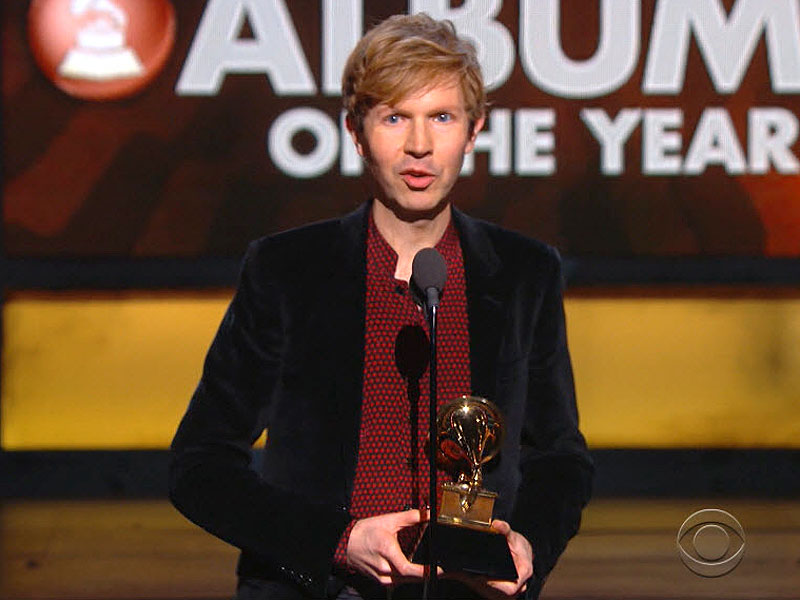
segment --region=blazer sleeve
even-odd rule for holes
[[[520,462],[521,480],[510,525],[529,540],[534,551],[534,579],[531,583],[529,597],[534,598],[568,542],[579,530],[582,509],[590,498],[593,473],[593,464],[582,435],[579,430],[572,370],[567,344],[562,292],[561,262],[557,252],[552,248],[539,308],[533,328],[534,340],[528,368],[528,405],[522,433]]]
[[[284,338],[282,326],[283,299],[280,287],[270,273],[268,240],[251,243],[244,260],[236,293],[223,319],[204,363],[203,374],[175,436],[171,448],[173,456],[170,472],[170,497],[174,505],[188,518],[214,535],[256,556],[280,573],[316,596],[321,596],[331,568],[334,549],[349,520],[345,508],[321,503],[266,483],[250,466],[252,445],[267,424],[265,416],[280,373]]]

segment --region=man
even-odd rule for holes
[[[429,505],[424,432],[427,421],[427,365],[417,359],[425,353],[425,320],[408,287],[413,256],[422,248],[436,246],[447,260],[448,280],[439,309],[439,402],[470,393],[492,399],[504,414],[507,429],[498,459],[486,467],[484,486],[499,492],[493,527],[506,538],[519,575],[517,581],[494,581],[462,574],[443,574],[442,597],[536,598],[542,582],[578,526],[590,490],[591,462],[578,429],[570,363],[566,345],[558,255],[545,245],[465,216],[451,206],[450,191],[485,119],[485,96],[474,49],[455,35],[452,25],[420,16],[394,16],[370,31],[354,49],[344,70],[343,87],[348,129],[376,184],[374,198],[348,216],[264,238],[251,244],[244,261],[238,288],[208,354],[203,375],[174,440],[170,496],[184,515],[240,549],[238,598],[334,598],[419,597],[424,568],[409,561]],[[250,468],[250,447],[265,427],[269,433],[260,474]]]

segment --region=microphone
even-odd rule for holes
[[[425,248],[417,252],[412,263],[412,281],[416,289],[415,294],[420,302],[428,308],[437,307],[447,278],[447,267],[444,258],[435,248]]]
[[[436,426],[437,404],[437,317],[439,302],[447,277],[447,269],[445,260],[435,248],[425,248],[417,252],[412,263],[412,289],[419,302],[425,306],[428,319],[430,348],[429,373],[429,437],[428,441],[430,522],[427,528],[427,561],[428,568],[423,589],[423,599],[436,598],[438,582],[437,571],[438,560],[435,541],[437,521],[437,487],[438,489],[436,462],[437,448],[437,430]]]

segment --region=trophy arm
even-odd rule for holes
[[[462,490],[460,501],[461,508],[466,514],[472,506],[477,498],[479,492],[482,488],[482,471],[480,465],[472,469],[471,477],[468,480],[465,473],[463,477],[463,481],[459,480]]]

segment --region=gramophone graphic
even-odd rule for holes
[[[70,13],[77,19],[89,14],[87,22],[77,33],[74,47],[70,49],[58,68],[58,74],[66,78],[102,81],[134,77],[144,74],[145,69],[135,51],[127,45],[126,39],[128,16],[113,0],[70,0]]]

